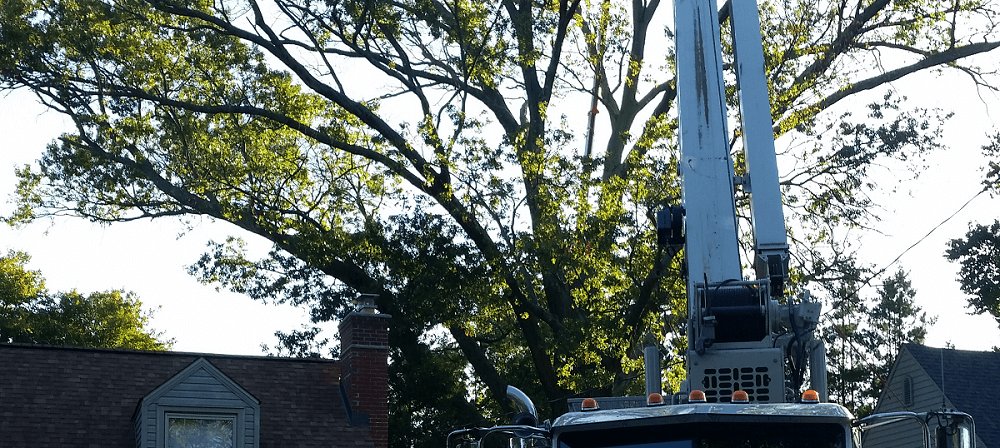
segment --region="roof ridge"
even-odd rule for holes
[[[923,344],[916,343],[912,342],[907,342],[902,344],[903,346],[912,347],[918,347],[918,350],[942,350],[954,352],[958,352],[970,354],[995,354],[1000,356],[1000,352],[998,352],[991,350],[976,350],[960,349],[948,347],[934,347]]]
[[[57,350],[87,351],[89,352],[162,356],[181,356],[213,358],[267,360],[289,362],[336,363],[340,360],[327,358],[303,358],[262,355],[248,355],[193,352],[162,350],[144,350],[124,348],[101,348],[47,344],[13,343],[0,342],[0,348],[6,347],[20,349]]]

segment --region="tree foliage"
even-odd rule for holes
[[[979,224],[971,225],[964,238],[949,240],[946,256],[949,260],[958,261],[961,266],[958,278],[962,291],[968,294],[968,308],[975,314],[989,313],[1000,325],[1000,219],[989,225]]]
[[[0,342],[42,344],[103,348],[123,348],[141,350],[168,350],[173,341],[161,339],[163,334],[146,328],[151,313],[142,309],[142,304],[133,294],[118,290],[112,290],[84,295],[76,291],[49,293],[40,272],[25,269],[30,257],[24,252],[11,251],[5,256],[0,258]]]
[[[440,444],[442,435],[455,426],[480,423],[510,410],[504,387],[515,383],[535,398],[545,416],[558,415],[573,394],[620,394],[638,386],[640,345],[650,334],[664,341],[672,370],[685,343],[679,328],[686,314],[678,257],[654,245],[653,211],[678,202],[673,72],[667,7],[657,0],[625,2],[553,1],[313,0],[5,0],[0,9],[0,88],[26,88],[75,122],[76,130],[51,143],[38,168],[19,169],[18,208],[10,223],[67,214],[105,223],[163,217],[207,216],[274,242],[269,258],[249,260],[237,239],[213,244],[191,270],[201,278],[266,301],[287,301],[310,308],[314,322],[336,319],[358,293],[376,294],[378,308],[391,315],[392,423],[396,429],[421,424],[421,442]],[[999,47],[995,1],[793,0],[760,4],[776,135],[794,139],[783,156],[796,160],[782,178],[788,203],[803,227],[794,234],[798,280],[836,282],[853,256],[837,229],[862,225],[873,216],[867,168],[891,158],[919,164],[921,152],[934,149],[942,116],[934,111],[903,108],[900,95],[888,95],[864,112],[843,113],[844,99],[931,67],[961,70],[987,88],[992,79],[964,59]],[[591,94],[599,100],[598,142],[581,157],[582,126]],[[394,447],[417,435],[393,431]]]
[[[983,168],[984,174],[984,189],[992,194],[996,194],[1000,193],[1000,133],[997,133],[992,136],[992,141],[988,144],[983,146],[982,150],[984,155],[988,162],[988,166]]]
[[[922,344],[929,328],[936,320],[914,304],[916,292],[912,287],[906,272],[901,269],[877,288],[877,298],[862,298],[858,293],[864,283],[860,277],[836,282],[835,290],[831,291],[832,302],[828,325],[821,330],[828,346],[829,384],[831,400],[846,406],[857,416],[863,417],[872,413],[886,383],[896,355],[904,343]]]
[[[973,314],[989,313],[1000,325],[1000,220],[996,220],[991,225],[970,224],[970,229],[963,238],[949,240],[945,256],[948,260],[958,262],[961,267],[958,279],[962,291],[969,295],[967,305]],[[984,192],[988,192],[992,195],[1000,192],[1000,148],[1000,133],[994,135],[992,141],[982,148],[987,164],[984,168]]]

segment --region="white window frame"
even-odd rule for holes
[[[245,420],[245,408],[220,408],[198,407],[159,406],[157,418],[157,436],[156,448],[166,448],[166,442],[167,428],[170,418],[225,420],[233,421],[233,448],[244,448]]]

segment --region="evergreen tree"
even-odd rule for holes
[[[862,298],[859,291],[864,284],[858,277],[839,282],[837,290],[831,291],[830,312],[831,324],[822,329],[822,333],[828,348],[829,384],[831,400],[847,407],[860,418],[871,414],[888,378],[889,372],[902,345],[906,343],[923,344],[929,326],[934,324],[936,318],[927,316],[914,302],[916,294],[905,272],[901,269],[875,289],[878,296],[871,298]]]

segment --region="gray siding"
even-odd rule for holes
[[[901,350],[890,374],[887,385],[883,391],[875,411],[876,413],[906,411],[915,412],[926,412],[943,408],[956,409],[955,404],[945,396],[931,375],[941,376],[940,369],[928,373],[905,346]],[[865,448],[923,448],[923,430],[921,425],[915,422],[909,421],[877,428],[867,431],[862,442]],[[906,393],[904,386],[906,377],[911,378],[912,390],[912,400],[909,404],[905,402]],[[977,434],[975,447],[986,448],[981,438]],[[933,434],[931,434],[931,445],[935,443]]]
[[[218,408],[243,408],[247,403],[203,368],[194,372],[187,378],[159,397],[157,404],[171,406]]]
[[[257,442],[254,429],[257,425],[257,416],[254,409],[248,407],[244,416],[244,422],[243,426],[244,430],[244,448],[253,448],[257,446]]]
[[[153,403],[142,405],[136,417],[137,432],[141,438],[136,445],[140,448],[156,448],[157,414],[157,405]]]
[[[199,359],[143,399],[135,417],[137,440],[137,448],[161,448],[163,444],[163,433],[166,422],[166,416],[172,413],[191,414],[214,414],[233,415],[237,418],[235,428],[238,436],[242,435],[242,448],[256,448],[259,443],[257,439],[259,416],[259,403],[231,380],[203,359]]]
[[[136,415],[134,417],[134,435],[136,443],[135,444],[136,448],[143,448],[144,437],[143,436],[143,428],[145,427],[143,419],[143,411],[141,407],[136,411]]]
[[[919,411],[941,408],[942,392],[907,350],[901,350],[886,387],[874,412]],[[863,442],[864,448],[923,448],[923,428],[916,422],[907,421],[873,429],[866,432]],[[904,404],[904,380],[908,376],[912,382],[912,404],[908,405]]]

